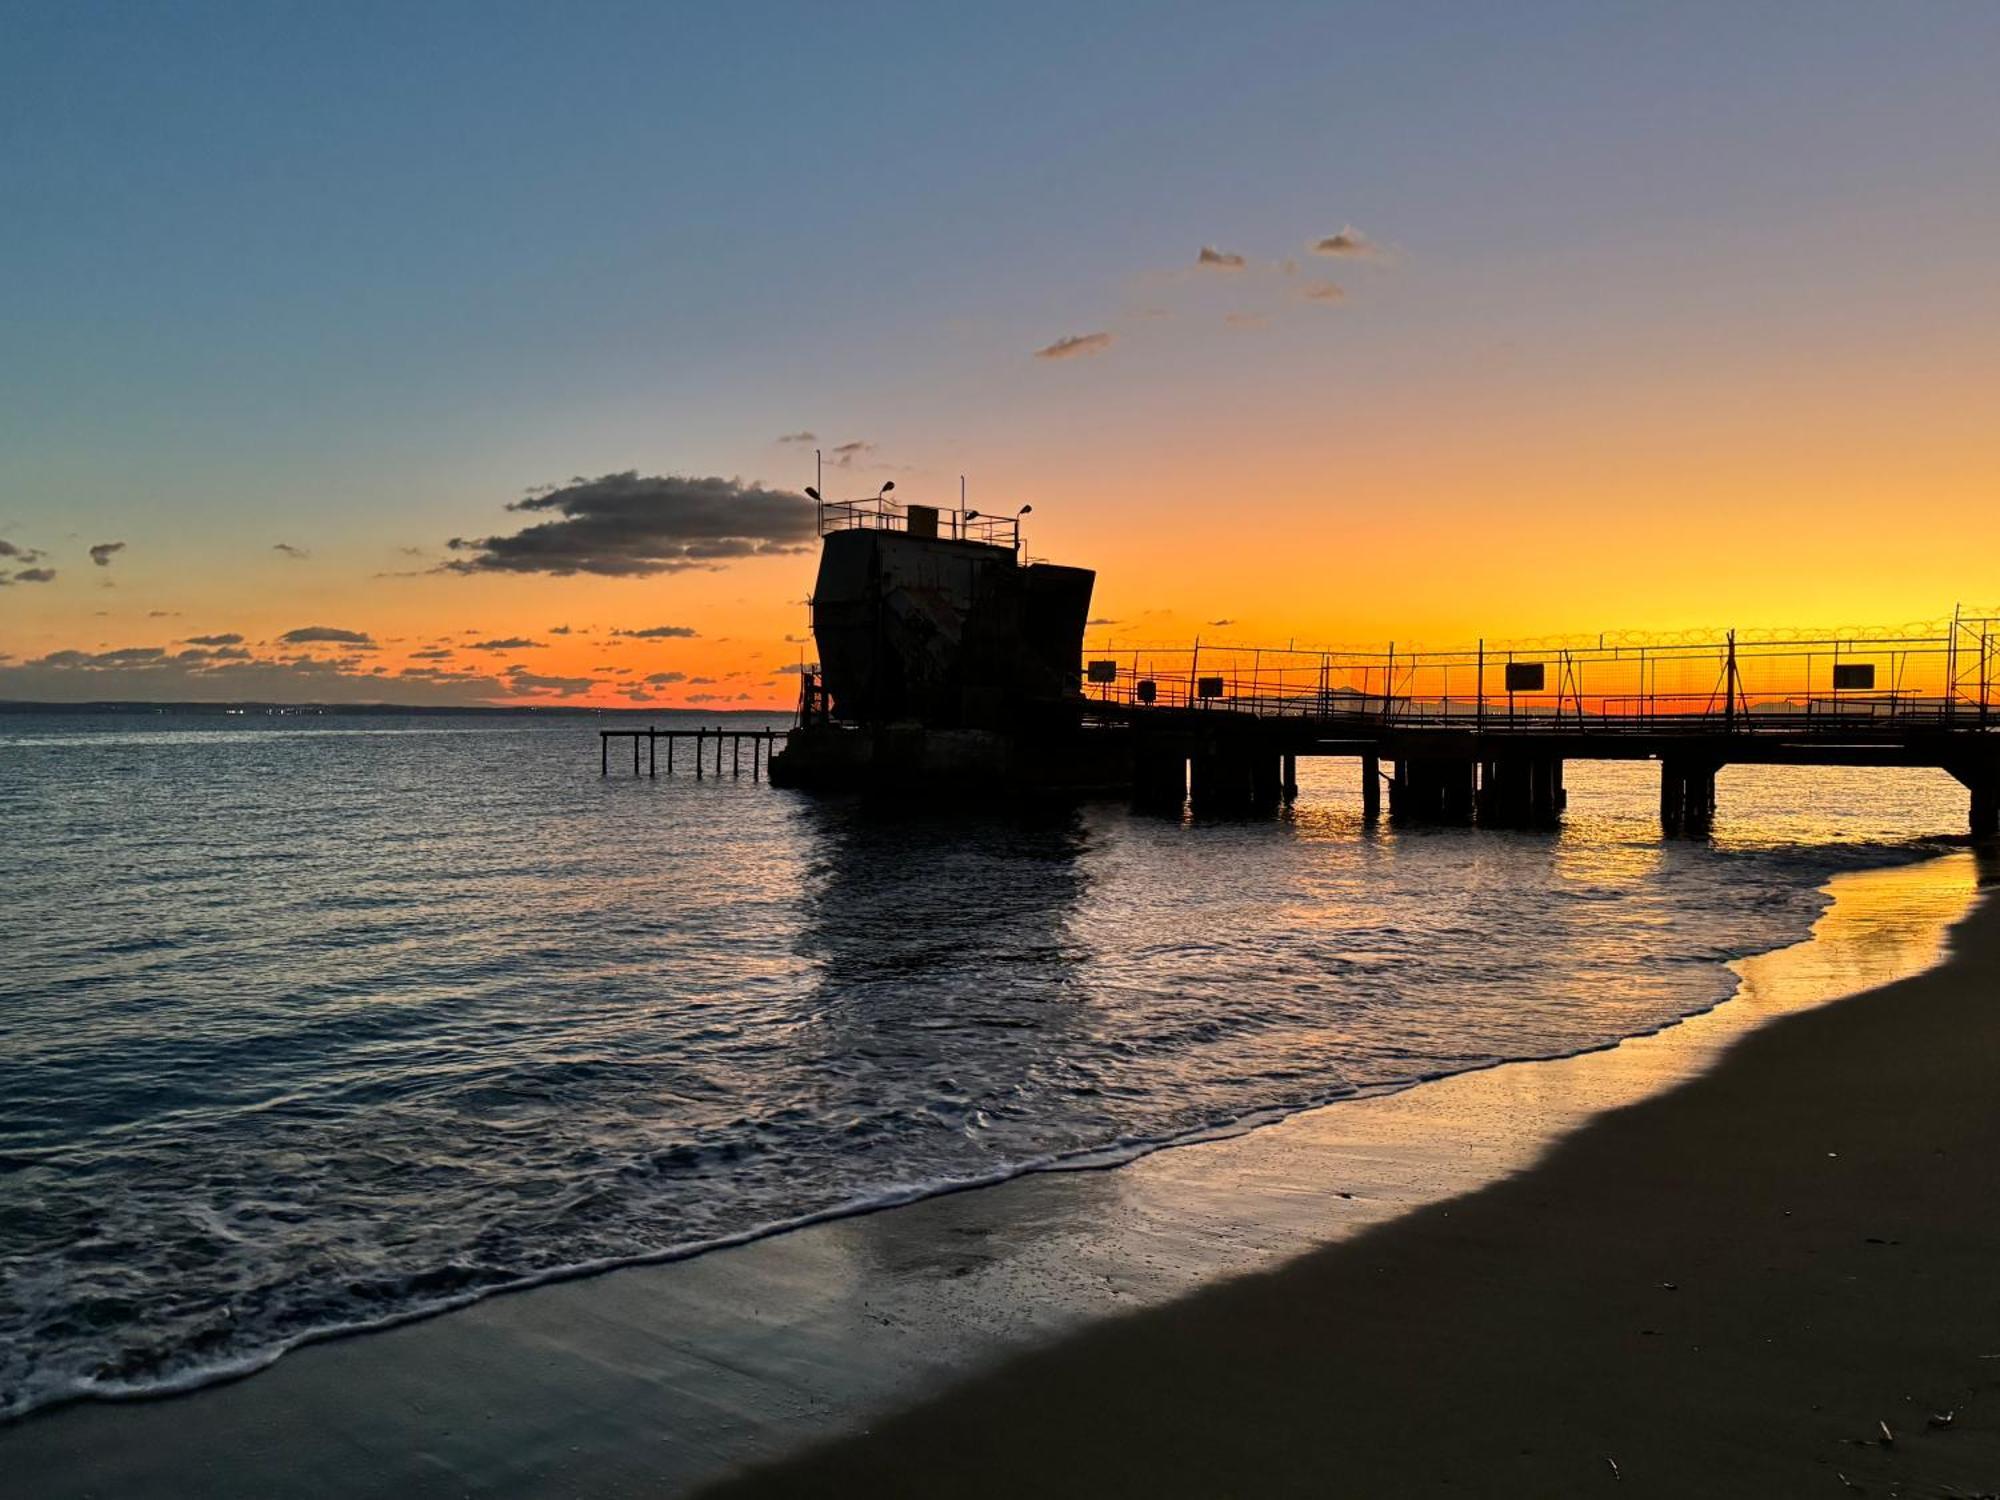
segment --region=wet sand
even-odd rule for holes
[[[716,1491],[720,1494],[1137,1494],[1810,1496],[1847,1494],[1972,1496],[2000,1488],[2000,910],[1988,901],[1955,931],[1950,962],[1920,977],[1783,1020],[1746,1037],[1694,1082],[1597,1120],[1529,1171],[1470,1196],[1431,1207],[1268,1273],[1242,1277],[1031,1354],[853,1437]]]
[[[1051,1173],[777,1236],[737,1249],[545,1287],[385,1332],[307,1347],[256,1377],[169,1400],[71,1406],[0,1430],[0,1491],[39,1495],[650,1495],[680,1493],[756,1465],[745,1487],[778,1492],[1239,1492],[1557,1494],[1617,1482],[1621,1493],[1842,1493],[1838,1472],[1883,1494],[1892,1475],[1941,1475],[1967,1494],[1999,1486],[2000,1364],[2000,1326],[1982,1280],[2000,1248],[2000,1110],[1991,1110],[2000,1018],[1990,1014],[2000,922],[1989,905],[1960,928],[1951,962],[1843,1005],[1823,1002],[1927,969],[1977,879],[1970,854],[1836,880],[1834,904],[1808,943],[1740,963],[1741,993],[1715,1012],[1598,1054],[1502,1067],[1316,1111],[1230,1139],[1163,1152],[1116,1171]],[[1950,1430],[1926,1430],[1931,1410],[1955,1412]]]

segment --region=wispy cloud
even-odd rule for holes
[[[289,644],[335,643],[361,645],[374,645],[373,639],[368,633],[323,626],[311,626],[298,628],[285,633],[277,638],[280,643]]]
[[[875,451],[877,445],[871,441],[857,440],[837,445],[830,450],[836,467],[851,468],[859,461]]]
[[[44,554],[39,550],[22,547],[0,538],[0,558],[13,559],[23,564],[31,564],[41,559]]]
[[[509,673],[508,684],[516,692],[544,692],[567,697],[586,693],[597,685],[593,678],[543,675],[517,669]]]
[[[44,567],[31,567],[14,572],[8,582],[17,584],[28,583],[50,583],[56,579],[58,573],[55,569]]]
[[[503,651],[525,649],[545,649],[544,643],[521,637],[508,637],[468,643],[467,649],[483,651]]]
[[[1313,246],[1314,253],[1326,256],[1366,259],[1380,257],[1381,251],[1366,235],[1351,226],[1346,226],[1336,233],[1319,239]]]
[[[1307,300],[1322,303],[1336,303],[1344,300],[1347,294],[1341,286],[1331,281],[1317,280],[1304,285],[1301,295]]]
[[[663,639],[694,638],[699,634],[694,628],[677,625],[656,625],[656,626],[634,629],[613,629],[613,636],[638,639]]]
[[[1034,352],[1034,358],[1053,360],[1092,355],[1108,349],[1113,341],[1113,335],[1108,330],[1083,334],[1066,336]]]
[[[1233,312],[1225,315],[1225,325],[1240,330],[1253,330],[1269,327],[1269,318],[1261,314],[1240,312]]]
[[[1234,271],[1244,269],[1247,263],[1245,257],[1241,253],[1228,252],[1204,245],[1199,251],[1196,262],[1197,266],[1210,269]]]
[[[305,560],[311,556],[310,552],[306,549],[283,542],[278,542],[271,545],[273,550],[293,560]]]
[[[195,636],[186,638],[188,644],[203,647],[219,647],[236,646],[242,644],[244,637],[238,633],[222,633],[209,635]]]
[[[94,544],[87,549],[91,561],[96,567],[108,568],[114,555],[126,548],[127,544],[121,541]]]
[[[449,541],[450,548],[461,555],[440,565],[440,570],[463,573],[499,572],[640,577],[697,568],[715,568],[744,557],[799,552],[809,546],[814,532],[814,508],[800,495],[721,477],[644,476],[628,471],[570,483],[510,504],[508,510],[554,517],[510,534]]]
[[[674,671],[664,671],[648,675],[643,681],[650,685],[667,685],[686,681],[686,673]]]
[[[782,445],[802,445],[817,442],[817,434],[809,430],[802,430],[797,432],[782,434],[775,439],[776,443]]]

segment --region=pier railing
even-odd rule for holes
[[[1926,726],[1957,729],[2000,728],[2000,615],[1962,613],[1927,626],[1825,632],[1721,632],[1690,636],[1490,643],[1449,650],[1306,650],[1229,645],[1085,650],[1085,692],[1108,708],[1224,711],[1265,716],[1303,716],[1361,724],[1586,731],[1690,729],[1861,734]]]

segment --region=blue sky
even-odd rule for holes
[[[439,546],[535,483],[629,468],[806,483],[805,455],[772,443],[794,429],[871,442],[880,475],[955,487],[955,476],[1056,499],[1055,537],[1101,549],[1153,493],[1353,469],[1420,498],[1442,483],[1372,450],[1463,442],[1507,466],[1516,438],[1551,453],[1598,416],[1581,447],[1649,405],[1723,449],[1744,407],[1798,427],[1872,418],[1867,373],[1941,389],[1987,370],[2000,206],[2000,8],[1989,4],[1151,6],[115,5],[13,4],[0,60],[0,534],[119,536],[182,577],[220,575],[234,536],[291,538],[366,573],[392,545]],[[1191,272],[1200,245],[1337,274],[1348,295],[1331,322]],[[1353,224],[1386,252],[1370,264],[1311,265],[1311,243]],[[1029,356],[1055,338],[1100,330],[1117,340],[1102,357],[1051,364]],[[1961,469],[1966,413],[1939,407]],[[1630,452],[1636,462],[1670,445],[1670,425]],[[1339,484],[1285,503],[1344,504]],[[1838,390],[1800,396],[1845,366]]]

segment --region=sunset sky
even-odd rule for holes
[[[198,698],[788,706],[806,630],[814,446],[826,450],[830,493],[897,495],[1008,511],[1029,502],[1028,551],[1099,570],[1092,642],[1432,643],[1620,628],[1905,622],[2000,600],[2000,4],[1624,4],[826,6],[17,4],[0,58],[0,698]]]

